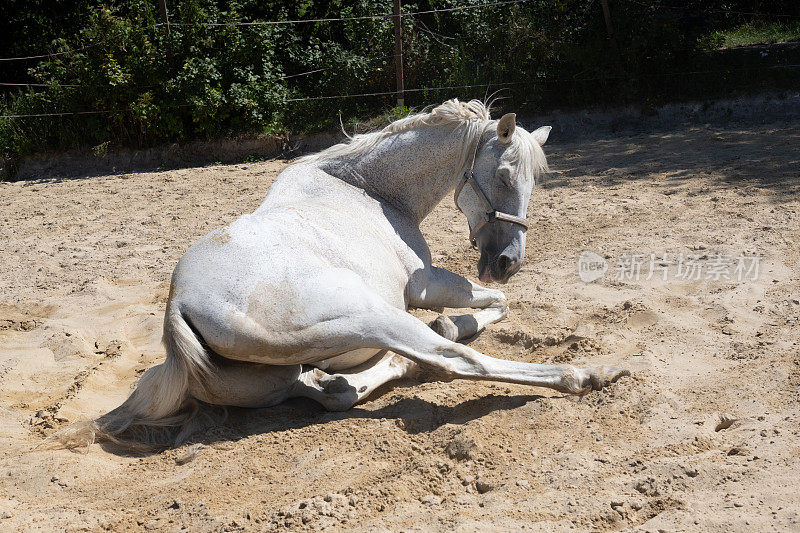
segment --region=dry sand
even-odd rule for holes
[[[526,266],[504,289],[511,303],[510,318],[489,328],[472,346],[486,353],[524,361],[622,365],[634,376],[580,399],[524,386],[455,381],[447,383],[401,381],[346,413],[327,413],[311,401],[297,400],[269,410],[232,410],[226,423],[200,433],[179,449],[144,457],[121,456],[96,444],[83,453],[34,447],[55,428],[105,412],[122,401],[141,372],[164,357],[159,342],[169,276],[178,257],[196,238],[255,208],[285,163],[280,161],[86,178],[0,183],[0,529],[177,530],[355,529],[361,531],[613,530],[762,531],[800,529],[799,341],[800,122],[746,127],[704,127],[546,147],[555,175],[534,190]],[[650,254],[697,255],[707,269],[716,254],[761,254],[757,281],[689,280],[646,276]],[[437,264],[475,278],[476,253],[467,244],[467,226],[448,198],[424,225]],[[575,261],[582,250],[596,251],[611,263],[603,279],[587,285],[578,278]],[[617,261],[624,252],[646,255],[640,280],[615,280]]]

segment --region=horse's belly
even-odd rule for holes
[[[337,356],[315,363],[314,366],[329,373],[340,372],[353,368],[369,360],[382,350],[371,348],[362,348],[347,352]]]

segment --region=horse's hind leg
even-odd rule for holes
[[[407,376],[416,374],[418,368],[417,364],[406,358],[390,353],[383,352],[372,359],[349,372],[345,372],[334,374],[328,374],[318,368],[306,367],[289,394],[294,397],[308,397],[320,403],[327,409],[333,411],[345,411],[368,396],[376,389],[387,382]]]
[[[365,398],[382,384],[415,373],[418,367],[412,360],[384,352],[346,373],[329,374],[315,367],[302,365],[270,365],[237,361],[215,356],[214,371],[204,383],[190,382],[189,391],[192,396],[204,402],[217,405],[258,408],[274,406],[292,397],[308,397],[318,402],[331,411],[344,411]]]
[[[437,334],[419,320],[407,313],[385,305],[381,310],[373,309],[370,314],[359,317],[358,323],[364,337],[363,342],[375,347],[382,347],[415,361],[424,369],[449,379],[459,378],[478,380],[488,380],[540,386],[575,394],[581,394],[592,389],[599,389],[622,376],[629,375],[628,371],[610,367],[585,369],[567,365],[547,365],[504,360],[485,355],[467,346],[453,342]]]
[[[290,396],[290,392],[302,373],[302,365],[269,365],[237,361],[214,356],[214,371],[202,384],[190,379],[189,393],[196,398],[207,403],[218,405],[244,407],[267,407],[279,404]]]

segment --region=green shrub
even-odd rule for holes
[[[303,0],[296,2],[241,0],[170,0],[170,28],[162,24],[156,0],[110,0],[100,5],[88,0],[11,0],[7,19],[0,22],[0,43],[14,55],[57,54],[37,62],[0,62],[0,81],[33,81],[54,86],[7,91],[0,99],[1,114],[88,113],[51,117],[0,119],[0,147],[6,160],[50,148],[99,147],[101,153],[116,145],[133,146],[252,133],[325,130],[341,121],[354,126],[389,109],[385,118],[404,115],[407,109],[394,109],[395,95],[302,100],[315,97],[392,91],[395,81],[392,19],[386,18],[293,24],[233,26],[235,22],[354,17],[392,12],[392,0]],[[745,0],[670,2],[663,0],[614,0],[610,2],[616,48],[609,42],[600,4],[593,0],[530,0],[525,3],[421,14],[403,18],[404,72],[407,89],[480,85],[450,90],[426,90],[406,93],[406,103],[419,108],[452,96],[481,98],[503,86],[503,102],[517,109],[631,103],[649,106],[663,99],[715,90],[713,80],[675,74],[703,67],[702,53],[720,40],[718,31],[742,25],[748,11],[765,9],[800,14],[798,4],[785,0],[753,6]],[[419,0],[404,2],[403,10],[411,12],[481,4],[487,0]]]

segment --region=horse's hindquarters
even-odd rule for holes
[[[404,309],[405,272],[397,264],[396,254],[380,242],[371,243],[368,267],[361,271],[350,267],[348,254],[358,253],[367,256],[359,247],[368,246],[356,240],[354,245],[344,238],[321,239],[326,229],[311,225],[306,214],[281,211],[275,216],[244,216],[226,228],[207,235],[190,248],[178,263],[173,276],[171,307],[177,308],[212,351],[228,359],[272,365],[314,364],[326,360],[325,366],[338,370],[357,365],[371,358],[378,349],[363,350],[363,332],[352,330],[352,319],[370,311],[372,298],[384,306],[388,301]]]

